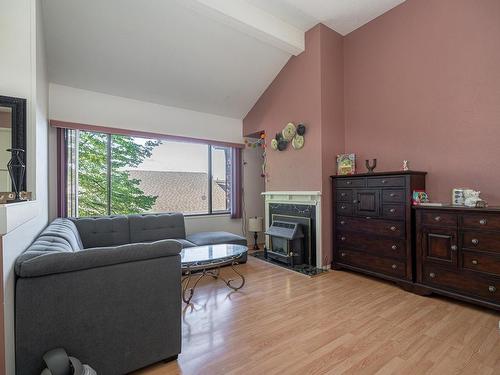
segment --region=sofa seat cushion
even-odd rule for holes
[[[129,222],[127,217],[123,215],[118,215],[114,216],[94,217],[73,218],[69,218],[75,223],[82,240],[84,248],[115,246],[126,244],[130,242],[130,235]]]
[[[130,241],[133,243],[155,241],[165,239],[185,239],[184,217],[182,213],[164,213],[160,214],[145,214],[129,215],[128,217],[130,225]]]
[[[190,234],[185,238],[189,241],[199,246],[219,244],[235,244],[247,246],[247,242],[246,238],[229,232],[218,231],[216,232],[202,232]]]

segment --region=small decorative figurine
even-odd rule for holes
[[[421,190],[415,190],[413,191],[412,200],[412,204],[414,205],[418,205],[422,203],[428,203],[429,201],[429,197],[427,193],[425,191]]]
[[[365,160],[365,164],[368,171],[368,173],[373,173],[375,168],[376,168],[377,164],[377,159],[372,159],[372,160],[371,164],[369,160]]]
[[[402,167],[403,171],[408,171],[409,169],[409,164],[408,160],[403,160],[403,164]]]
[[[471,189],[465,189],[464,192],[465,201],[464,202],[465,206],[470,207],[484,207],[486,206],[486,202],[480,198],[480,191],[475,191]]]

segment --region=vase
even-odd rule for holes
[[[15,195],[14,199],[6,201],[8,203],[12,203],[24,201],[20,195],[20,191],[24,178],[26,167],[22,159],[22,155],[26,152],[23,149],[13,148],[11,149],[7,149],[8,152],[11,152],[12,156],[10,160],[7,164],[7,169],[8,169]]]

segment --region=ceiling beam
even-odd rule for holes
[[[305,47],[305,32],[295,27],[251,4],[243,0],[178,0],[181,4],[186,5],[199,13],[210,17],[262,41],[281,49],[293,55],[297,55],[304,51]]]

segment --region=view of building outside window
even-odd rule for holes
[[[186,214],[204,214],[227,212],[230,208],[230,180],[231,172],[230,157],[231,149],[226,147],[217,147],[204,144],[149,139],[84,131],[70,130],[68,134],[68,216],[100,216],[110,214],[125,214],[149,212],[182,212]]]

